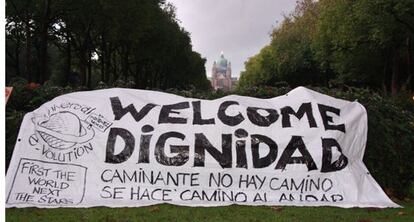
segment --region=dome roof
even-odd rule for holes
[[[229,61],[225,58],[223,53],[221,53],[221,56],[217,59],[216,64],[217,64],[217,68],[221,71],[223,71],[227,70],[228,62]]]

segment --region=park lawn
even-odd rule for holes
[[[46,221],[50,222],[89,221],[118,222],[147,221],[235,221],[237,222],[244,221],[330,221],[377,222],[378,221],[414,221],[414,202],[406,202],[401,204],[405,208],[397,209],[385,209],[369,208],[362,209],[358,208],[346,209],[331,207],[270,207],[238,206],[236,205],[224,207],[184,207],[165,204],[138,208],[110,208],[102,207],[78,209],[71,208],[51,209],[25,208],[18,209],[16,208],[6,209],[6,221],[27,222],[35,221],[37,222]]]

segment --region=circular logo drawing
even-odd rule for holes
[[[33,118],[32,120],[35,125],[35,129],[38,134],[50,147],[63,150],[73,147],[77,144],[81,144],[89,141],[94,137],[95,133],[92,127],[82,120],[76,115],[67,111],[63,111],[58,113],[53,114],[48,117],[38,118]]]

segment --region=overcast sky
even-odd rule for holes
[[[225,56],[232,64],[233,76],[238,76],[240,71],[244,70],[244,62],[250,57],[258,53],[262,47],[269,43],[270,39],[269,35],[273,27],[276,27],[283,19],[283,14],[289,14],[295,7],[296,0],[170,0],[177,8],[177,17],[181,22],[181,26],[190,33],[194,50],[200,53],[203,57],[207,59],[206,68],[208,76],[210,76],[213,62],[220,56],[220,52],[223,51]]]

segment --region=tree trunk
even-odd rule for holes
[[[15,61],[16,75],[19,76],[21,75],[20,68],[20,38],[19,38],[16,43],[15,52]]]
[[[399,51],[397,47],[394,47],[393,51],[392,62],[392,69],[391,88],[391,93],[392,95],[396,95],[398,93],[399,89],[400,68],[400,58]]]
[[[118,80],[117,65],[116,56],[117,58],[116,52],[115,50],[114,54],[115,53],[113,56],[113,63],[112,61],[113,67],[113,82],[117,81]]]
[[[126,82],[128,78],[128,72],[129,66],[128,68],[129,58],[129,52],[128,45],[125,45],[121,47],[121,53],[120,57],[121,67],[121,74],[123,77]]]
[[[389,77],[388,73],[389,69],[389,59],[388,57],[390,50],[386,50],[387,53],[384,60],[383,75],[382,84],[383,92],[386,94],[388,92],[389,88],[387,87],[388,85],[389,80],[388,76]]]
[[[405,82],[405,88],[410,89],[408,90],[413,90],[413,87],[411,83],[413,74],[412,63],[411,47],[412,47],[411,43],[411,39],[410,36],[408,36],[406,41],[407,49],[407,58],[406,56],[407,62],[407,74],[408,74],[407,78]]]
[[[25,62],[24,75],[28,82],[32,82],[33,81],[31,71],[32,73],[31,66],[31,39],[30,22],[30,18],[27,14],[25,24],[25,35],[26,39],[25,46]]]
[[[135,88],[139,88],[140,86],[139,87],[140,78],[139,80],[140,72],[140,66],[138,61],[135,65],[135,74],[134,76]]]
[[[66,48],[66,66],[65,70],[66,78],[66,84],[68,84],[71,73],[72,72],[71,67],[71,59],[72,55],[71,48],[71,41],[69,32],[67,32],[66,41],[67,39]]]
[[[81,84],[82,86],[86,86],[87,81],[86,77],[87,73],[87,53],[85,47],[85,45],[82,45],[80,51],[79,60]]]
[[[101,55],[99,61],[100,59],[101,77],[101,81],[105,82],[105,64],[106,48],[106,42],[105,33],[102,33],[101,38]]]
[[[44,0],[43,3],[43,12],[40,23],[39,34],[39,41],[40,45],[39,50],[39,82],[43,83],[49,79],[50,75],[48,69],[48,55],[47,51],[48,45],[48,30],[49,26],[50,8],[50,0]]]
[[[91,80],[92,76],[92,55],[90,47],[88,50],[88,57],[87,62],[88,60],[87,67],[88,75],[87,82],[87,86],[90,90],[91,89],[92,79]]]
[[[105,81],[109,86],[109,83],[111,79],[111,65],[112,67],[111,58],[112,52],[111,45],[109,42],[107,48],[106,46],[105,61],[106,59],[105,64],[106,71],[105,74]]]
[[[142,66],[140,74],[141,79],[140,83],[140,87],[143,89],[145,89],[148,83],[148,73],[147,69],[148,71],[147,64],[148,62],[145,60],[144,59]]]

